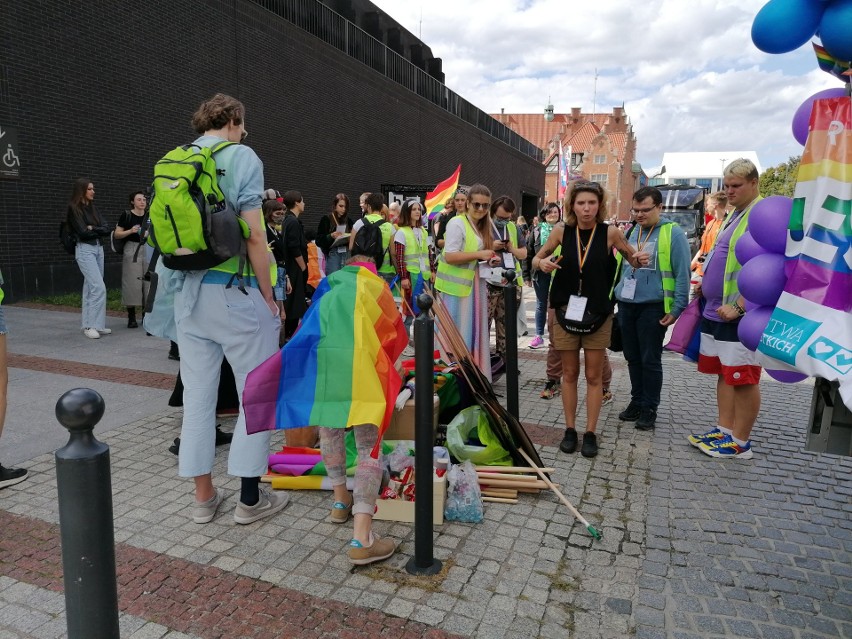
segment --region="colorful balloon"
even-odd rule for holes
[[[746,299],[761,306],[774,306],[780,297],[786,283],[787,278],[784,272],[785,257],[781,255],[767,253],[755,257],[743,266],[739,274],[737,282],[740,293]]]
[[[767,251],[761,246],[755,242],[749,231],[740,236],[736,242],[734,250],[736,258],[741,264],[745,264],[750,260],[758,255],[765,254]]]
[[[843,97],[846,93],[843,87],[827,89],[816,93],[807,98],[798,108],[795,113],[792,122],[792,132],[794,137],[801,145],[805,146],[808,136],[810,119],[814,101],[820,99],[835,97]]]
[[[762,306],[746,312],[746,313],[739,322],[738,327],[738,336],[742,344],[751,351],[756,351],[761,339],[762,335],[768,324],[773,311],[772,307]]]
[[[771,0],[757,14],[752,25],[751,36],[756,47],[764,52],[776,54],[790,52],[808,42],[821,24],[823,13],[826,9],[825,5],[811,0]]]
[[[787,234],[792,207],[792,199],[781,196],[771,196],[760,201],[754,205],[749,215],[748,230],[754,241],[768,252],[782,255],[786,252]]]
[[[776,380],[783,383],[796,383],[807,379],[809,376],[800,372],[780,369],[766,369],[766,373],[771,377]]]
[[[852,0],[833,0],[825,9],[818,26],[821,40],[823,46],[829,54],[838,59],[847,62],[852,60],[852,25]]]

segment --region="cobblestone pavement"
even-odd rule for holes
[[[560,398],[539,399],[544,376],[543,353],[521,349],[521,416],[564,493],[605,537],[595,542],[553,495],[521,496],[518,505],[488,504],[482,524],[447,523],[435,527],[435,556],[444,562],[444,571],[433,578],[411,577],[403,569],[413,552],[413,530],[409,524],[376,521],[377,532],[400,541],[400,552],[385,563],[353,570],[344,552],[352,529],[324,522],[330,495],[313,491],[291,492],[292,504],[274,519],[236,527],[231,519],[238,483],[224,473],[226,455],[220,450],[213,475],[230,496],[217,518],[202,527],[188,520],[191,484],[177,477],[175,458],[165,449],[179,430],[180,410],[157,407],[149,417],[98,435],[111,449],[122,637],[144,638],[341,637],[624,638],[705,638],[728,637],[795,638],[852,637],[852,464],[849,459],[803,451],[812,387],[763,381],[764,405],[755,433],[754,460],[711,460],[687,444],[685,435],[711,425],[715,416],[714,382],[674,356],[665,356],[665,389],[655,433],[640,432],[615,417],[629,399],[629,384],[621,356],[613,356],[615,402],[603,409],[599,429],[601,453],[593,460],[557,451],[563,422]],[[65,627],[53,455],[45,454],[26,462],[32,478],[0,493],[0,637],[60,637]],[[584,397],[581,392],[579,430],[583,428]]]

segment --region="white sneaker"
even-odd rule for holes
[[[262,518],[270,516],[278,512],[288,505],[289,501],[289,496],[286,492],[280,491],[271,491],[266,487],[261,487],[259,499],[258,503],[252,506],[248,506],[239,501],[237,504],[234,515],[235,522],[239,524],[250,524]]]
[[[112,329],[107,328],[103,328],[101,329],[95,329],[102,335],[108,335],[112,333]]]
[[[96,339],[100,338],[100,333],[96,329],[92,328],[83,328],[83,334],[87,337],[91,339]]]

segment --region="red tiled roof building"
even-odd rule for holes
[[[571,173],[601,183],[606,190],[610,217],[617,215],[619,219],[628,219],[633,192],[639,187],[642,170],[636,159],[637,140],[623,107],[614,107],[611,113],[581,113],[580,108],[572,108],[570,113],[553,114],[553,121],[547,121],[541,113],[531,114],[497,114],[493,116],[544,151],[546,171],[545,186],[545,201],[557,200],[558,184],[558,153],[560,140],[565,153],[571,152]]]

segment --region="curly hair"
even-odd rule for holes
[[[213,97],[201,104],[192,117],[191,123],[195,133],[202,134],[209,130],[220,129],[232,122],[236,125],[240,125],[243,121],[245,113],[244,105],[237,99],[221,93],[217,93]]]

